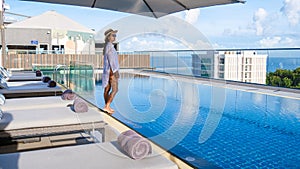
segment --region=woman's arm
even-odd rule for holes
[[[112,44],[109,44],[107,47],[107,57],[109,64],[110,68],[114,74],[116,72],[119,70],[118,56],[117,53],[114,48]]]

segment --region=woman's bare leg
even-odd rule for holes
[[[109,94],[111,87],[111,85],[109,81],[108,84],[104,89],[104,94],[103,94],[105,103],[106,105],[109,98]]]
[[[109,82],[110,80],[111,89],[112,89],[110,93],[108,94],[108,98],[104,109],[107,110],[108,110],[109,113],[113,113],[114,111],[110,106],[110,105],[112,102],[114,98],[118,91],[118,80],[115,76],[111,76]]]

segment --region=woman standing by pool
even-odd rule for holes
[[[115,112],[114,111],[110,106],[111,102],[112,103],[113,99],[118,91],[119,68],[118,56],[117,52],[114,47],[113,43],[116,39],[116,33],[119,31],[111,29],[109,29],[104,33],[105,37],[105,44],[103,49],[104,61],[103,71],[102,78],[102,85],[104,89],[104,94],[105,106],[103,110],[111,114]]]

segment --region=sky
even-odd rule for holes
[[[175,13],[170,16],[176,17],[196,29],[197,34],[200,32],[209,42],[213,48],[219,49],[228,48],[232,49],[239,48],[300,48],[300,0],[247,0],[246,4],[233,4],[201,8]],[[117,25],[117,23],[135,15],[100,9],[94,9],[83,7],[72,6],[14,0],[5,0],[5,4],[9,4],[10,8],[7,12],[15,13],[30,16],[38,15],[50,10],[54,10],[59,13],[64,15],[88,28],[93,29],[97,32],[110,25]],[[120,45],[121,49],[128,51],[133,50],[152,50],[185,49],[191,49],[184,44],[185,40],[177,37],[165,37],[161,34],[155,35],[134,35],[121,40]],[[21,20],[26,18],[5,14],[5,18],[11,20]],[[186,35],[186,30],[181,27],[175,27],[176,31]],[[186,39],[193,37],[193,32],[188,32]],[[153,23],[160,22],[153,18]],[[143,26],[142,20],[139,24]]]

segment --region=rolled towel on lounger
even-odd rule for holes
[[[136,160],[145,158],[148,155],[152,153],[152,149],[151,145],[148,140],[140,136],[135,132],[131,130],[129,130],[124,132],[119,135],[117,141],[120,146],[131,158],[136,159]]]
[[[42,75],[41,71],[40,70],[36,70],[36,72],[35,72],[37,77],[41,77]]]
[[[61,97],[63,100],[74,100],[76,98],[76,94],[70,89],[68,89],[64,91]]]
[[[56,87],[56,82],[52,80],[48,81],[48,87]]]
[[[80,113],[87,112],[88,110],[88,106],[86,102],[85,100],[84,102],[84,100],[80,98],[76,98],[74,101],[73,106],[74,111],[78,113]]]
[[[42,82],[47,83],[48,83],[49,80],[50,82],[51,78],[49,76],[45,76],[42,78]]]

